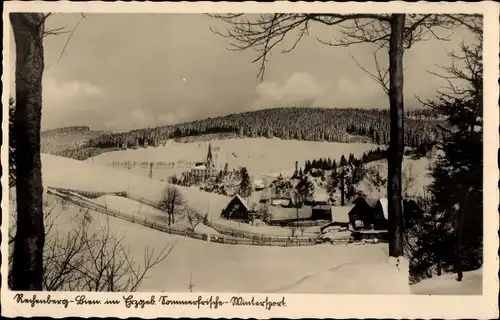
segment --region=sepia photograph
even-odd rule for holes
[[[2,292],[18,292],[11,303],[50,305],[64,303],[54,297],[71,292],[118,293],[159,293],[197,295],[207,293],[228,294],[228,306],[260,305],[250,294],[262,294],[266,308],[285,308],[287,295],[349,295],[470,296],[480,298],[485,294],[485,257],[486,207],[498,220],[498,197],[486,204],[484,186],[488,178],[497,185],[498,173],[496,165],[489,174],[484,163],[496,163],[497,137],[490,138],[493,152],[486,153],[483,61],[485,20],[484,13],[354,12],[342,10],[299,12],[230,12],[166,12],[60,11],[56,5],[49,10],[4,12],[4,103],[4,144],[2,148],[2,234],[8,234],[2,244]],[[493,40],[497,57],[499,41]]]

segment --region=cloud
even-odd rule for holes
[[[90,82],[77,80],[65,81],[57,80],[49,75],[43,78],[42,89],[43,107],[42,128],[54,128],[63,126],[78,125],[92,125],[102,117],[102,104],[99,103],[106,97],[105,93],[100,87],[95,85]]]
[[[318,98],[318,104],[322,105],[326,105],[334,107],[347,108],[378,108],[383,107],[388,103],[388,99],[384,92],[382,87],[367,75],[363,75],[355,79],[349,78],[340,78],[337,81],[328,92],[329,94]]]
[[[328,81],[322,81],[310,74],[302,72],[294,73],[282,83],[272,82],[265,82],[257,86],[256,91],[258,96],[253,105],[254,109],[273,107],[297,106],[306,107],[310,106],[319,107],[349,107],[364,108],[379,107],[386,97],[381,87],[370,78],[364,75],[351,78],[342,77],[338,78],[333,78]]]
[[[103,91],[99,87],[92,84],[86,81],[80,81],[76,80],[65,82],[57,82],[54,78],[49,77],[44,79],[43,86],[43,99],[53,102],[66,102],[78,98],[83,98],[101,96],[103,95]]]
[[[310,74],[303,72],[295,72],[281,84],[274,82],[263,82],[256,87],[257,98],[253,105],[254,109],[279,106],[288,106],[298,104],[305,106],[314,104],[318,97],[324,94],[326,88],[320,85],[316,79]]]

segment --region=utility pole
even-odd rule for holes
[[[127,195],[131,194],[130,193],[131,177],[131,166],[129,163],[128,170],[129,171],[128,178],[128,184]]]
[[[341,174],[341,206],[344,206],[345,204],[345,173],[344,169],[342,169]]]

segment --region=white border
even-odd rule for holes
[[[499,144],[498,126],[499,122],[498,104],[499,90],[498,83],[499,71],[499,4],[489,1],[478,3],[406,3],[398,1],[387,3],[291,3],[283,1],[272,3],[247,2],[243,3],[213,3],[209,2],[187,3],[125,3],[121,2],[107,3],[94,1],[85,3],[63,2],[4,2],[4,50],[3,88],[2,105],[8,105],[9,79],[9,49],[9,12],[15,11],[48,12],[178,13],[243,12],[248,13],[273,12],[296,12],[389,13],[394,12],[417,13],[465,13],[472,12],[484,14],[484,100],[484,213],[484,241],[483,296],[349,295],[286,294],[287,308],[274,308],[270,311],[258,308],[236,307],[221,307],[217,309],[189,307],[150,306],[143,309],[109,305],[72,307],[64,308],[38,304],[36,308],[13,302],[14,293],[5,289],[7,269],[7,241],[2,241],[2,286],[1,290],[2,316],[35,316],[46,315],[57,318],[69,316],[100,316],[153,318],[159,316],[176,317],[212,317],[267,318],[274,317],[297,318],[366,318],[492,318],[498,316],[497,294],[498,290],[498,228],[499,224],[497,184],[498,180],[497,151]],[[8,174],[7,123],[8,109],[3,107],[3,143],[1,150],[3,168],[2,185],[8,185]],[[223,293],[171,293],[171,297],[177,299],[196,299],[198,295],[218,297],[225,299],[234,295]],[[8,188],[3,188],[2,207],[3,217],[2,234],[8,234]],[[84,293],[89,298],[107,297],[121,299],[121,293]],[[49,293],[54,298],[58,297],[72,299],[80,293],[60,293]],[[237,294],[241,296],[261,298],[267,296],[262,294]],[[153,293],[136,293],[135,297],[146,299]],[[279,300],[283,295],[270,294],[268,298]],[[38,292],[37,296],[44,297],[47,293]]]

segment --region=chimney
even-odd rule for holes
[[[295,170],[298,174],[298,161],[295,161]]]

